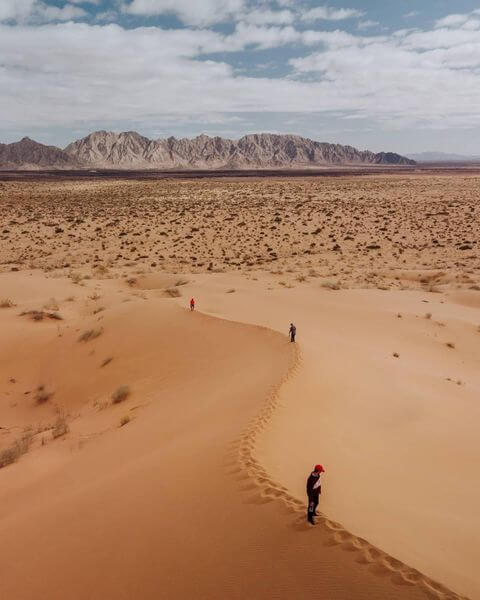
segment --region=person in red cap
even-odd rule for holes
[[[195,308],[195,299],[192,297],[190,301],[190,308],[192,312]]]
[[[321,474],[325,472],[324,467],[319,464],[314,467],[313,472],[309,476],[307,480],[307,485],[306,487],[308,499],[307,519],[313,526],[315,523],[314,516],[318,516],[316,510],[319,503],[319,497],[321,493],[321,479],[320,481]]]

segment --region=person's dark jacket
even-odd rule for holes
[[[313,471],[310,475],[307,480],[307,484],[306,488],[308,497],[314,497],[320,495],[321,491],[320,477],[320,473]]]

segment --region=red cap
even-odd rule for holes
[[[325,470],[323,466],[319,464],[320,465],[315,465],[314,470],[318,472],[325,472]]]

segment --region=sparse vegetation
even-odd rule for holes
[[[33,320],[38,322],[43,320],[47,318],[54,320],[63,320],[63,317],[59,313],[55,312],[46,312],[42,310],[31,310],[29,311],[23,311],[19,316],[28,316]]]
[[[129,423],[131,420],[130,416],[128,415],[123,415],[120,421],[120,427],[122,427]]]
[[[47,311],[56,312],[59,310],[59,306],[57,302],[54,298],[51,298],[44,306],[43,308]]]
[[[181,293],[179,289],[175,287],[170,287],[165,290],[165,295],[166,295],[173,298],[180,297],[181,295]]]
[[[20,439],[16,440],[13,444],[6,448],[0,451],[0,468],[5,467],[17,461],[21,456],[27,452],[30,446],[33,439],[33,435],[31,431],[26,431]]]
[[[112,403],[116,404],[120,403],[124,401],[130,396],[131,392],[131,391],[128,385],[123,385],[119,387],[113,392],[111,399],[112,398]]]
[[[5,298],[1,300],[0,301],[0,308],[10,308],[15,307],[15,303],[11,300],[9,298]]]
[[[79,284],[82,280],[83,278],[81,274],[76,272],[71,272],[69,276],[71,280],[74,284]]]
[[[455,344],[452,342],[448,342],[447,341],[446,346],[451,349],[455,349]]]
[[[339,286],[338,282],[332,281],[323,281],[321,284],[322,287],[327,289],[334,290],[340,290],[340,286]]]
[[[107,357],[102,361],[101,366],[102,368],[108,365],[113,359],[113,357]]]
[[[45,387],[44,385],[40,385],[36,390],[35,395],[35,400],[37,404],[43,404],[50,400],[53,397],[54,393],[53,391],[48,391]]]
[[[57,418],[56,422],[52,429],[52,436],[54,440],[68,433],[69,431],[69,426],[67,422],[64,414],[60,414]]]
[[[93,329],[89,329],[82,333],[78,339],[79,342],[88,342],[99,337],[103,332],[103,328],[99,327],[101,328]]]

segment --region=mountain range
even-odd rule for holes
[[[331,165],[414,165],[415,161],[395,153],[387,152],[376,153],[358,150],[350,146],[318,142],[295,135],[251,134],[236,140],[201,135],[191,139],[170,137],[166,139],[151,140],[135,132],[117,132],[97,131],[73,142],[63,149],[39,143],[26,137],[18,142],[0,145],[0,169],[99,169],[219,169],[307,168]]]

